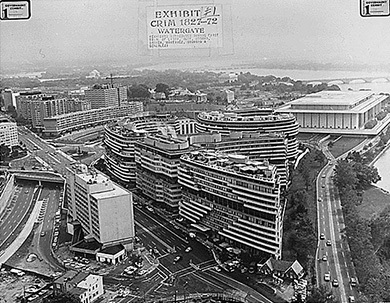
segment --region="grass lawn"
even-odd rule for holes
[[[376,217],[388,206],[390,206],[390,194],[375,186],[373,186],[364,192],[362,204],[357,207],[359,214],[363,218],[368,219],[372,219]]]
[[[365,140],[365,138],[363,137],[347,137],[343,136],[341,139],[337,140],[329,150],[335,158],[339,157],[340,156],[346,152],[359,144]],[[336,139],[338,138],[332,138],[334,139],[332,140]]]

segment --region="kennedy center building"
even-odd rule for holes
[[[346,92],[342,91],[321,91],[290,102],[276,111],[280,113],[291,113],[295,116],[300,127],[300,131],[304,132],[311,129],[328,129],[332,132],[336,132],[342,130],[359,130],[364,129],[365,124],[376,116],[383,109],[384,105],[388,100],[388,96],[375,94],[369,91],[350,91]]]

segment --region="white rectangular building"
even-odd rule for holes
[[[0,145],[4,144],[10,148],[18,145],[18,137],[17,124],[14,122],[9,121],[7,118],[4,118],[0,117]]]
[[[72,219],[78,221],[81,225],[85,236],[92,236],[97,242],[101,243],[103,248],[115,245],[121,244],[127,249],[131,249],[135,234],[134,223],[133,203],[131,193],[115,184],[107,176],[88,169],[84,166],[75,170],[68,169],[67,178],[67,187],[68,203],[71,213]]]
[[[361,91],[357,92],[353,91],[322,91],[317,93],[311,94],[293,101],[276,110],[276,112],[293,114],[296,118],[301,131],[312,129],[347,130],[362,130],[367,122],[374,119],[379,112],[383,109],[384,105],[390,98],[385,95],[378,95],[368,91]]]

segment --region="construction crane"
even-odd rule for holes
[[[116,79],[130,78],[133,76],[129,75],[115,76],[114,77],[112,73],[110,73],[110,77],[105,77],[104,79],[110,80],[111,87],[113,87],[113,80]]]

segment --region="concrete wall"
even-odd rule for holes
[[[7,184],[5,186],[3,191],[0,196],[0,214],[2,213],[6,206],[14,191],[14,176],[12,173],[8,178]]]

